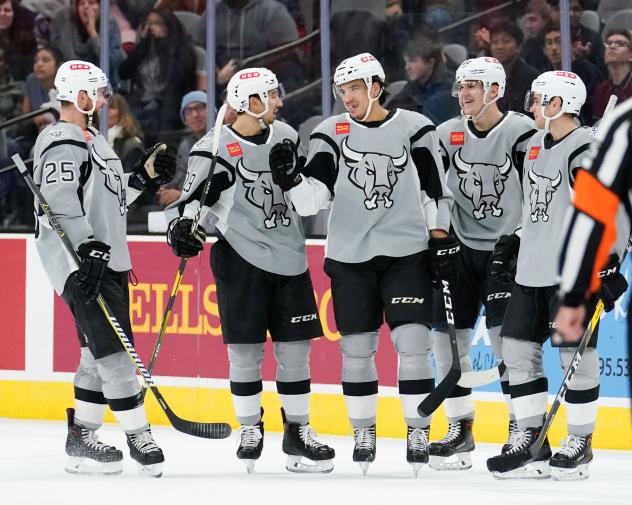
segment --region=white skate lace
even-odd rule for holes
[[[460,437],[461,433],[461,423],[449,423],[448,433],[440,440],[437,442],[440,444],[450,443],[456,440]]]
[[[372,450],[375,446],[375,429],[372,425],[371,427],[358,428],[354,428],[354,439],[356,448],[362,450]]]
[[[326,445],[317,441],[314,437],[318,435],[311,429],[310,425],[303,425],[305,426],[300,426],[299,431],[299,435],[305,446],[309,447],[318,448],[323,447]]]
[[[141,433],[129,436],[134,446],[142,453],[146,454],[159,449],[155,442],[151,433],[149,430],[148,430]]]
[[[262,434],[258,425],[241,425],[240,442],[241,447],[256,447],[262,438]]]
[[[514,421],[510,421],[509,425],[508,438],[506,444],[512,446],[516,443],[515,442],[517,435],[520,431],[516,422]]]
[[[110,450],[114,448],[103,443],[99,441],[96,432],[82,427],[82,434],[81,438],[84,444],[89,447],[98,451],[104,452]]]
[[[428,444],[428,440],[426,432],[423,428],[409,428],[408,439],[408,445],[411,450],[416,451],[426,451]]]
[[[507,454],[514,454],[522,451],[527,449],[530,444],[532,439],[532,435],[531,431],[522,432],[518,430],[515,435],[513,444],[511,448],[507,452]]]
[[[585,437],[570,434],[561,441],[562,449],[558,453],[569,457],[570,458],[575,458],[583,449],[585,445]]]

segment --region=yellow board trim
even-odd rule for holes
[[[74,405],[72,382],[0,381],[0,417],[30,419],[65,420],[65,409]],[[161,391],[172,409],[181,417],[205,422],[226,421],[237,427],[230,392],[224,389],[161,386]],[[599,407],[596,431],[593,440],[594,448],[632,450],[632,426],[629,409],[621,407]],[[311,399],[311,425],[320,433],[347,435],[351,432],[342,395],[313,393]],[[475,405],[477,413],[474,429],[476,441],[502,444],[506,438],[508,417],[505,403],[476,401]],[[404,438],[406,431],[400,401],[394,397],[380,397],[378,401],[378,436]],[[282,431],[279,399],[277,393],[264,391],[263,396],[264,418],[267,431]],[[564,407],[558,413],[548,436],[552,444],[556,446],[566,434],[566,421]],[[169,425],[168,420],[152,395],[148,393],[146,403],[149,420],[151,424]],[[432,424],[431,439],[439,439],[448,427],[441,407],[435,416]],[[105,420],[109,422],[115,422],[112,414],[108,409]]]

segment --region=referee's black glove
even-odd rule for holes
[[[303,158],[299,158],[296,145],[290,139],[284,139],[283,143],[278,143],[273,146],[269,153],[269,163],[273,182],[279,186],[284,192],[290,190],[301,182],[301,176],[300,172],[302,168]]]
[[[110,246],[100,241],[93,240],[79,244],[77,251],[78,255],[81,260],[78,271],[74,273],[72,280],[75,285],[86,295],[86,304],[96,298],[100,292],[102,287],[104,274],[110,258]]]
[[[454,282],[456,280],[458,273],[461,268],[460,255],[460,243],[453,235],[442,238],[431,237],[428,241],[429,253],[429,263],[432,282],[435,288],[440,289],[442,285],[442,281]]]
[[[195,256],[203,249],[206,240],[206,236],[203,229],[198,226],[194,234],[192,232],[193,219],[186,217],[181,217],[173,220],[169,225],[167,233],[167,241],[175,255],[179,257],[188,258]]]
[[[599,292],[599,297],[603,300],[605,313],[613,310],[617,299],[627,291],[628,284],[625,278],[620,272],[620,266],[617,254],[611,254],[606,265],[598,274],[602,281],[601,288]]]
[[[520,246],[520,239],[516,234],[510,235],[502,235],[498,240],[489,261],[488,270],[490,277],[504,284],[512,284],[515,278],[517,263],[517,258]]]

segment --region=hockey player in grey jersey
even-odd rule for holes
[[[547,406],[548,386],[542,363],[542,345],[553,332],[558,288],[558,259],[561,249],[566,215],[571,206],[572,186],[591,142],[591,129],[576,126],[575,119],[586,99],[586,88],[578,76],[572,72],[555,71],[542,74],[533,83],[525,107],[534,114],[539,131],[529,142],[523,177],[524,198],[521,229],[510,237],[501,237],[493,253],[490,269],[492,275],[507,275],[517,253],[516,281],[502,327],[503,343],[503,356],[509,371],[509,387],[520,434],[508,452],[487,460],[488,469],[498,478],[540,478],[550,476],[560,479],[580,479],[588,477],[588,464],[592,459],[591,440],[595,425],[599,387],[599,365],[596,347],[597,330],[584,354],[565,396],[569,437],[564,439],[562,449],[553,456],[547,440],[535,460],[515,470],[505,471],[504,458],[527,451],[540,434]],[[611,308],[621,292],[621,276],[618,272],[618,259],[614,258],[600,275],[608,289],[602,289],[601,295]],[[562,368],[567,369],[576,350],[575,346],[565,347],[554,339],[551,344],[559,347]],[[591,315],[595,306],[594,301],[589,309]]]
[[[384,86],[385,75],[380,63],[370,54],[364,53],[341,61],[334,74],[334,92],[343,102],[348,112],[327,119],[317,126],[311,136],[307,161],[297,158],[287,143],[273,147],[275,159],[271,166],[273,175],[301,215],[312,215],[322,208],[331,208],[324,269],[331,279],[335,321],[341,334],[340,347],[343,356],[342,385],[355,443],[353,457],[365,473],[376,454],[376,422],[378,379],[374,358],[378,343],[378,332],[385,315],[399,359],[399,389],[407,430],[407,458],[417,475],[420,466],[428,462],[428,435],[430,419],[419,417],[417,406],[434,388],[430,333],[432,288],[430,280],[448,279],[454,269],[455,239],[448,237],[450,196],[446,187],[435,127],[424,115],[404,110],[386,110],[379,102]]]
[[[209,209],[217,219],[218,240],[211,250],[211,266],[216,282],[222,331],[230,363],[230,384],[236,416],[241,425],[241,438],[237,456],[246,463],[247,471],[251,473],[263,447],[264,433],[261,404],[262,386],[261,366],[267,330],[271,334],[277,365],[277,389],[281,399],[284,429],[283,450],[288,456],[286,467],[291,472],[330,472],[333,468],[334,450],[316,440],[309,424],[310,369],[309,362],[311,339],[321,336],[322,332],[306,257],[305,241],[300,218],[291,206],[289,199],[273,181],[268,164],[270,148],[278,142],[298,143],[298,133],[286,124],[276,120],[277,112],[283,105],[276,76],[266,68],[242,69],[232,77],[227,87],[227,101],[239,114],[233,126],[223,125],[219,140],[217,163],[208,195],[203,203],[199,201],[211,166],[212,130],[192,147],[182,196],[167,211],[169,222],[168,240],[175,254],[182,257],[194,256],[204,247],[204,233],[191,234],[192,217],[201,204]]]
[[[55,84],[62,107],[59,121],[43,130],[38,136],[34,150],[34,179],[82,261],[77,269],[68,257],[60,240],[40,209],[36,229],[36,245],[43,265],[56,291],[68,305],[76,323],[81,349],[80,363],[74,380],[75,409],[68,409],[67,471],[73,473],[121,473],[122,452],[99,441],[96,434],[108,404],[126,433],[131,456],[139,465],[141,473],[159,477],[162,473],[163,453],[154,441],[147,420],[134,366],[96,301],[97,294],[102,295],[127,334],[132,338],[127,280],[131,264],[126,239],[126,207],[144,190],[155,191],[161,184],[170,180],[175,171],[175,153],[164,151],[165,145],[156,146],[127,174],[105,138],[91,125],[94,114],[102,108],[110,94],[107,77],[98,67],[84,61],[68,61],[61,65],[55,77]]]
[[[521,220],[522,197],[521,176],[526,144],[537,129],[532,119],[515,112],[501,113],[495,103],[505,92],[506,78],[503,66],[495,58],[482,57],[463,61],[456,73],[457,92],[463,115],[444,122],[437,128],[446,170],[446,180],[455,200],[451,213],[451,226],[460,242],[462,265],[451,291],[459,353],[463,372],[473,370],[469,354],[472,332],[481,304],[485,306],[487,328],[496,357],[502,358],[500,330],[512,286],[488,277],[488,262],[495,244],[501,235],[513,232]],[[472,430],[474,411],[470,390],[457,385],[444,402],[449,424],[448,432],[442,439],[430,445],[430,466],[437,470],[468,469],[472,464],[470,454],[474,449]],[[433,349],[439,380],[443,379],[451,367],[452,355],[440,290],[434,290]],[[509,446],[517,430],[509,396],[507,373],[500,380],[510,411],[509,439],[505,447]]]

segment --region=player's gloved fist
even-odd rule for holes
[[[489,275],[494,279],[505,284],[510,284],[514,282],[516,271],[517,261],[517,257],[520,245],[520,239],[516,234],[510,235],[503,235],[498,239],[493,252],[490,258],[488,267]]]
[[[134,174],[130,180],[131,186],[141,190],[145,188],[153,192],[157,191],[160,185],[170,182],[176,172],[176,153],[172,150],[168,148],[166,144],[162,143],[156,145],[151,148],[146,150],[144,156],[133,168]]]
[[[188,258],[195,256],[203,249],[206,240],[206,236],[204,232],[199,226],[193,235],[192,230],[193,220],[186,217],[180,217],[172,221],[169,226],[167,233],[167,241],[175,255],[179,257]]]
[[[429,260],[430,270],[433,286],[440,289],[442,280],[452,282],[455,280],[461,265],[460,260],[460,243],[453,235],[442,238],[431,237],[428,242],[429,250]]]
[[[81,261],[78,271],[74,273],[72,280],[76,286],[84,292],[87,298],[86,302],[92,301],[97,297],[102,287],[104,273],[110,258],[110,246],[102,242],[93,240],[79,244],[77,251],[79,257]]]
[[[279,186],[284,191],[288,191],[300,183],[301,179],[300,171],[302,167],[302,160],[299,159],[296,145],[290,139],[285,139],[282,143],[278,143],[273,146],[269,153],[269,163],[273,182]]]
[[[611,254],[607,263],[604,267],[598,274],[602,281],[602,285],[598,295],[603,300],[605,312],[609,312],[614,309],[615,303],[618,298],[626,292],[628,284],[625,278],[619,271],[620,266],[617,254]]]

